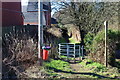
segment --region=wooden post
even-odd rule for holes
[[[107,37],[108,25],[108,21],[106,21],[104,22],[105,30],[105,55],[104,53],[105,57],[105,66],[107,67],[108,66],[107,63],[108,62],[107,59]]]

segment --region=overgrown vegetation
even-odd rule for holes
[[[50,27],[44,28],[43,33],[43,41],[44,39],[43,45],[50,45],[51,47],[50,51],[49,52],[49,57],[51,58],[55,58],[59,55],[55,53],[57,53],[58,43],[60,43],[61,41],[61,43],[65,41],[66,40],[62,37],[62,33],[61,29],[56,26],[52,26]]]
[[[98,32],[94,37],[94,34],[90,33],[88,33],[85,37],[84,42],[85,40],[86,50],[90,51],[90,55],[93,60],[104,64],[104,55],[105,41],[105,34],[103,29],[102,31]],[[115,52],[117,48],[116,45],[116,43],[120,44],[120,42],[118,42],[120,34],[120,32],[115,30],[108,30],[107,39],[107,43],[108,57],[108,63],[113,66],[114,66],[115,62]]]
[[[103,65],[99,63],[95,62],[94,62],[91,60],[88,59],[83,61],[79,64],[83,65],[85,68],[92,68],[90,69],[94,72],[103,72],[107,71],[107,68]]]
[[[87,33],[84,39],[85,47],[86,51],[89,52],[90,52],[92,48],[91,45],[92,45],[95,34],[93,33],[89,33],[91,32]]]
[[[2,44],[2,48],[3,54],[1,55],[3,55],[2,59],[3,67],[6,69],[3,69],[3,76],[1,77],[6,78],[19,78],[25,76],[25,75],[21,73],[25,71],[24,70],[31,66],[35,64],[37,60],[37,56],[36,54],[38,50],[37,49],[37,32],[36,33],[32,34],[30,34],[33,29],[33,32],[36,27],[36,32],[37,30],[37,27],[33,26],[35,27],[29,29],[30,30],[26,29],[30,27],[28,26],[16,26],[14,27],[8,27],[5,29],[4,27],[3,29],[4,34],[2,34],[2,40],[3,38]],[[4,32],[6,30],[10,30],[7,28],[11,28],[11,31]]]
[[[116,59],[116,66],[119,70],[120,73],[120,60],[117,61]]]

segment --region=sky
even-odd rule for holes
[[[28,0],[22,0],[22,6],[26,6],[28,4]],[[52,11],[51,13],[53,16],[54,12],[54,11]]]
[[[28,4],[28,0],[22,0],[22,5],[27,5]]]

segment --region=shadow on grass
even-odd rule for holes
[[[88,75],[100,78],[104,78],[115,79],[115,78],[108,77],[100,75],[94,73],[84,72],[78,72],[66,71],[61,70],[51,67],[48,68],[51,69],[55,71],[56,72],[60,72],[73,74]]]
[[[116,64],[115,68],[116,66],[118,69],[119,74],[120,72],[120,62],[117,61]],[[120,77],[119,76],[119,78],[120,78]]]
[[[54,60],[59,60],[67,62],[71,64],[81,63],[80,62],[82,61],[80,60],[69,60],[62,58],[57,58]]]
[[[117,61],[116,64],[115,68],[116,66],[119,70],[120,68],[120,62]]]

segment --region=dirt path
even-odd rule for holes
[[[84,71],[86,70],[80,70],[84,67],[78,63],[70,63],[70,66],[72,71],[70,72],[65,72],[67,71],[63,72],[58,72],[59,75],[61,75],[61,77],[72,78],[87,78],[88,76],[86,75],[89,75],[85,73],[84,75]]]
[[[71,71],[60,70],[53,72],[53,75],[50,75],[44,74],[45,72],[44,68],[39,69],[41,68],[39,66],[28,68],[30,69],[26,70],[26,75],[27,73],[28,77],[33,78],[45,78],[43,77],[47,78],[45,77],[52,78],[110,78],[106,76],[108,75],[97,74],[99,73],[95,73],[91,70],[91,66],[89,69],[89,67],[87,68],[83,65],[78,62],[79,63],[75,63],[74,62],[70,63],[70,65]]]
[[[72,70],[71,72],[61,72],[57,73],[64,77],[69,78],[109,78],[104,76],[91,72],[90,69],[86,68],[84,68],[84,66],[78,63],[70,63],[70,66]]]
[[[80,68],[84,67],[82,66],[78,63],[70,63],[70,66],[72,71],[70,72],[65,72],[67,71],[63,72],[58,72],[59,75],[61,75],[61,77],[72,78],[87,78],[85,77],[81,74],[79,74],[80,72]]]
[[[78,63],[74,63],[76,64],[70,64],[71,68],[74,72],[80,72],[80,68],[84,67],[82,66]]]

